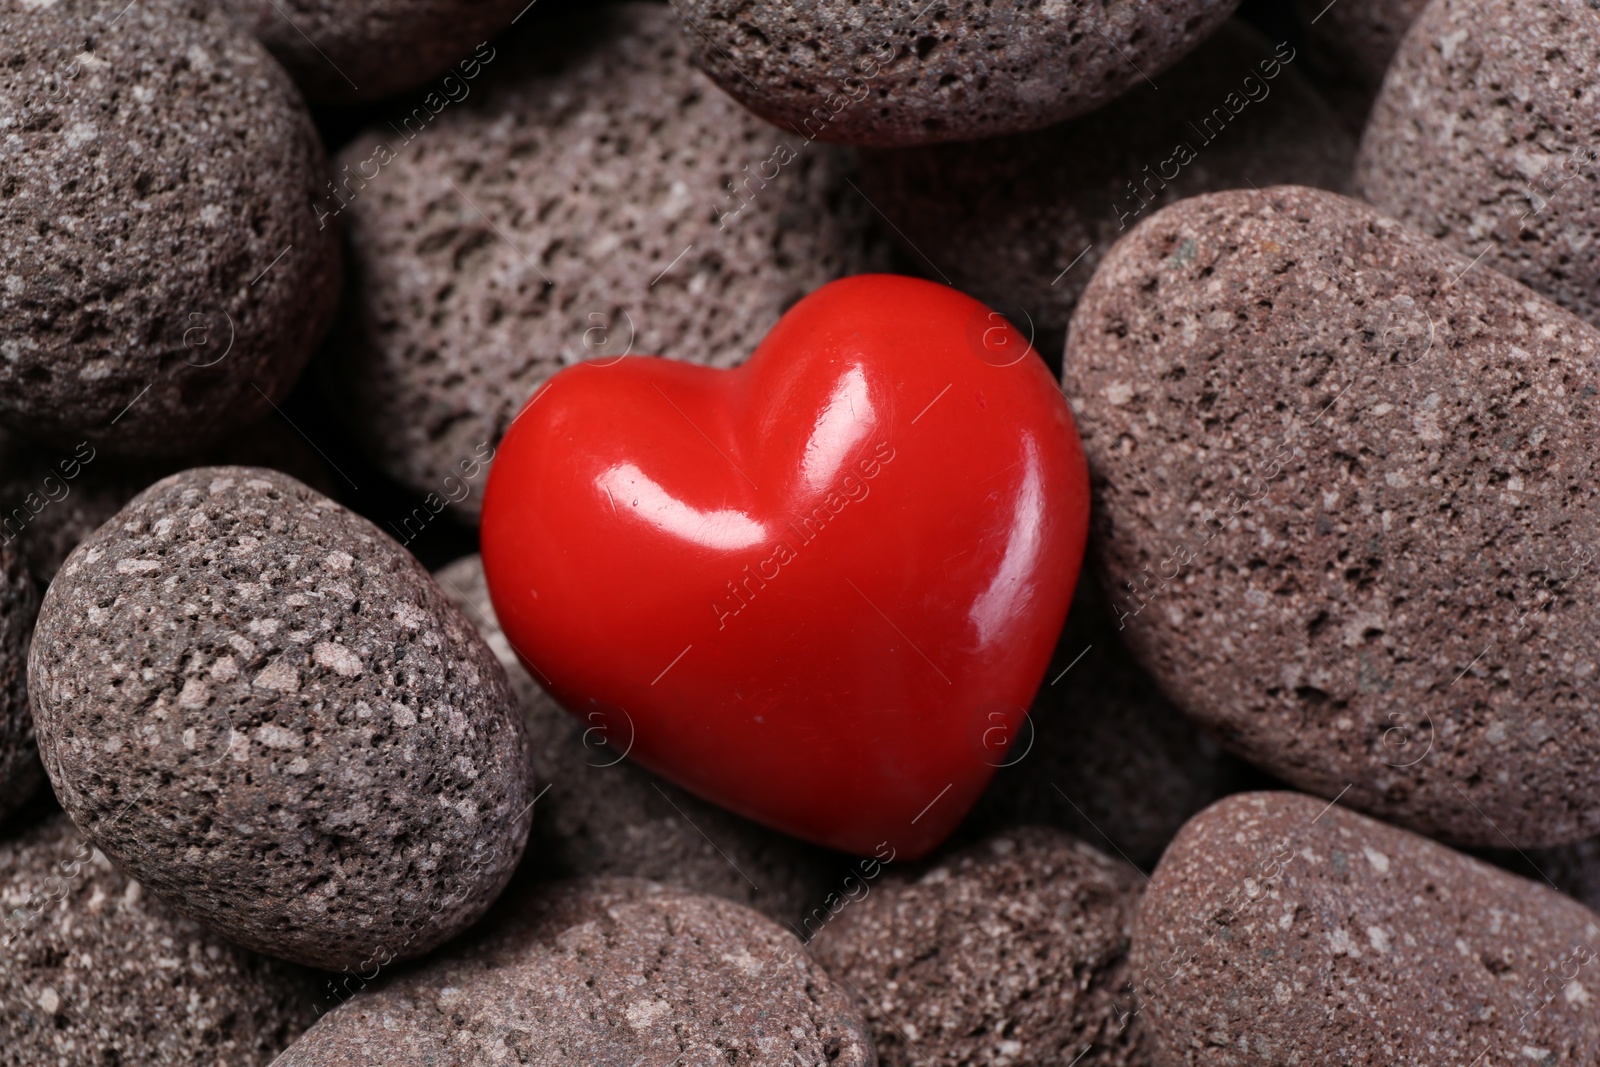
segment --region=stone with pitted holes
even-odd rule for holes
[[[813,954],[827,971],[862,997],[884,1067],[1051,1067],[1074,1063],[1081,1067],[1142,1067],[1147,1061],[1138,1021],[1116,1012],[1117,998],[1128,981],[1127,954],[1141,875],[1061,831],[1038,828],[1009,830],[911,874],[889,870],[877,884],[861,882],[837,916],[811,943]]]
[[[400,959],[424,953],[477,919],[504,887],[522,851],[531,819],[530,743],[503,669],[477,633],[414,559],[377,528],[286,475],[259,468],[211,467],[179,473],[147,489],[72,552],[46,595],[32,649],[29,678],[41,754],[58,798],[85,836],[176,909],[249,948],[327,969],[367,969],[375,958]]]
[[[1600,917],[1563,895],[1422,837],[1299,793],[1242,793],[1212,807],[1187,824],[1161,861],[1137,911],[1132,958],[1135,982],[1128,1004],[1143,1017],[1161,1062],[1176,1067],[1274,1067],[1285,1064],[1376,1064],[1423,1067],[1445,1064],[1580,1064],[1600,1058]]]
[[[330,1067],[361,1063],[413,1067],[440,1063],[635,1064],[802,1064],[811,1067],[872,1067],[876,1061],[867,1028],[849,998],[811,959],[794,936],[756,912],[717,897],[697,895],[639,880],[601,878],[559,883],[541,890],[510,894],[486,925],[447,954],[404,973],[328,1013],[278,1061],[278,1067]]]
[[[370,103],[406,90],[426,88],[450,75],[456,63],[473,60],[475,47],[509,26],[530,3],[523,0],[234,0],[225,3],[281,62],[307,97],[317,102],[340,104]],[[457,72],[455,85],[441,84],[436,95],[459,93],[463,80]]]
[[[980,139],[1036,129],[1091,111],[1137,85],[1159,84],[1166,69],[1208,36],[1236,6],[1236,0],[1108,0],[1088,6],[1067,0],[944,3],[914,0],[877,4],[843,4],[809,0],[756,4],[743,0],[684,0],[676,5],[696,48],[696,61],[724,90],[771,123],[802,138],[885,147]]]
[[[251,953],[175,914],[84,839],[65,815],[58,812],[0,843],[0,1037],[0,1061],[20,1067],[70,1064],[142,1067],[213,1064],[264,1067],[315,1019],[313,973]]]
[[[17,544],[38,588],[46,588],[71,550],[145,488],[161,478],[194,466],[223,465],[263,466],[289,473],[327,495],[337,490],[317,450],[288,425],[270,418],[191,457],[131,462],[106,455],[85,440],[69,448],[38,443],[0,429],[0,539]]]
[[[540,877],[632,876],[734,899],[781,922],[798,923],[824,905],[844,874],[839,856],[745,820],[660,778],[626,759],[631,743],[631,721],[621,708],[592,711],[589,718],[574,717],[557,705],[522,664],[497,623],[479,555],[460,559],[434,574],[441,588],[478,628],[505,668],[534,738],[534,777],[542,789],[528,846],[540,859],[534,872]]]
[[[1123,233],[1160,206],[1208,190],[1291,183],[1342,190],[1355,154],[1355,143],[1300,71],[1303,59],[1289,43],[1270,43],[1238,22],[1229,22],[1161,77],[1159,90],[1142,82],[1112,103],[1078,120],[1007,138],[862,153],[863,187],[910,246],[910,262],[921,264],[921,254],[952,284],[1008,315],[1052,361],[1060,354],[1073,307],[1103,256]]]
[[[1085,443],[1108,593],[1128,642],[1168,696],[1227,747],[1293,785],[1463,845],[1552,845],[1600,833],[1600,693],[1594,685],[1600,639],[1600,448],[1593,369],[1600,361],[1600,331],[1523,286],[1356,201],[1313,189],[1280,187],[1197,196],[1156,213],[1116,246],[1090,284],[1073,317],[1063,378]]]
[[[585,7],[524,36],[497,42],[500,53],[475,82],[472,97],[446,108],[411,140],[413,125],[367,131],[342,150],[340,176],[382,172],[370,181],[349,180],[341,199],[325,203],[349,223],[355,275],[350,338],[338,347],[328,382],[362,447],[398,481],[471,519],[478,513],[484,482],[482,466],[518,411],[545,378],[579,360],[648,353],[728,367],[747,358],[787,307],[830,280],[887,266],[887,244],[871,236],[872,208],[846,183],[848,155],[767,126],[733,103],[692,67],[670,8],[648,2]]]
[[[141,0],[115,12],[92,0],[3,0],[4,39],[0,43],[0,131],[6,160],[0,192],[0,424],[69,449],[84,440],[109,453],[140,456],[192,453],[266,414],[287,395],[334,314],[342,275],[338,230],[320,228],[311,204],[326,180],[326,160],[315,129],[294,87],[266,50],[214,5],[171,0]]]
[[[27,663],[30,639],[39,604],[39,596],[17,549],[9,542],[0,544],[0,823],[31,796],[43,779],[34,735],[27,688]]]
[[[1582,0],[1438,0],[1425,9],[1398,49],[1364,136],[1355,176],[1357,192],[1378,208],[1513,277],[1600,326],[1600,130],[1600,7]]]

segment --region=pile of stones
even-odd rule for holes
[[[987,1065],[1578,1064],[1600,1056],[1600,674],[1600,430],[1600,9],[1590,0],[1309,0],[1240,18],[1226,0],[561,3],[518,0],[0,0],[0,945],[0,1063],[24,1065]],[[631,763],[623,740],[558,708],[499,629],[472,538],[495,449],[527,395],[566,365],[644,352],[728,368],[746,357],[787,307],[830,279],[883,269],[924,275],[975,295],[1011,317],[1060,376],[1092,470],[1091,555],[1046,681],[985,794],[956,835],[929,859],[843,856],[752,824]]]

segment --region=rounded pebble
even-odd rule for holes
[[[777,921],[795,923],[824,905],[830,891],[838,890],[842,857],[744,819],[654,775],[625,758],[632,741],[631,721],[621,709],[607,709],[582,720],[564,711],[528,673],[497,624],[479,556],[473,554],[435,572],[441,588],[473,622],[505,668],[534,739],[534,779],[550,786],[537,803],[529,847],[536,859],[532,873],[545,879],[587,876],[633,876],[723,897],[754,908]]]
[[[826,971],[863,997],[883,1066],[1013,1067],[1145,1065],[1140,1031],[1112,1010],[1128,980],[1127,955],[1141,875],[1068,835],[1039,827],[1013,830],[950,856],[915,879],[890,870],[876,886],[870,882],[811,943],[811,951]]]
[[[863,153],[863,187],[909,245],[914,264],[925,254],[936,275],[1008,315],[1052,360],[1061,350],[1072,309],[1102,258],[1122,234],[1161,205],[1215,189],[1294,183],[1342,190],[1354,156],[1355,144],[1297,68],[1301,56],[1288,42],[1272,44],[1241,24],[1230,21],[1159,79],[1160,89],[1143,83],[1092,115],[1032,133],[983,141]]]
[[[475,47],[511,24],[528,0],[282,0],[225,0],[228,6],[284,66],[305,95],[315,102],[345,104],[370,102],[407,90],[424,88],[447,75],[458,61],[471,57]],[[437,87],[442,92],[459,91],[447,82]]]
[[[417,1067],[440,1063],[568,1063],[632,1065],[781,1063],[839,1067],[871,1067],[876,1062],[865,1026],[849,1000],[808,956],[794,937],[761,915],[731,902],[628,879],[586,879],[555,885],[499,910],[499,919],[457,950],[332,1010],[278,1061],[278,1067],[342,1067],[351,1063]]]
[[[505,885],[522,851],[530,823],[529,740],[502,668],[486,645],[415,560],[375,527],[284,474],[257,468],[213,467],[176,474],[150,487],[73,551],[46,595],[33,645],[29,674],[40,750],[58,798],[85,835],[175,908],[249,948],[331,970],[420,955],[476,920]]]
[[[332,478],[316,450],[298,432],[272,419],[229,438],[196,457],[136,462],[118,461],[84,440],[69,448],[37,443],[0,430],[0,540],[16,542],[38,587],[46,588],[71,550],[145,488],[164,477],[195,466],[218,465],[262,466],[290,474],[328,496],[334,493]]]
[[[16,1067],[117,1064],[127,1067],[264,1067],[315,1020],[313,973],[245,951],[170,911],[81,837],[66,816],[58,812],[10,839],[0,839],[0,900],[5,916],[0,948],[0,1060]]]
[[[1244,787],[1253,771],[1220,748],[1175,707],[1121,642],[1109,602],[1089,568],[1083,573],[1056,653],[1035,701],[1004,752],[994,751],[987,759],[998,767],[993,780],[960,829],[963,837],[985,836],[1028,824],[1055,826],[1145,869],[1152,868],[1167,844],[1190,817],[1220,797]],[[978,739],[995,748],[1004,737],[987,724]]]
[[[1594,1010],[1600,917],[1561,894],[1430,841],[1310,797],[1289,793],[1252,793],[1225,799],[1190,822],[1165,855],[1139,907],[1132,953],[1137,991],[1130,1001],[1158,1045],[1158,1063],[1177,1065],[1385,1064],[1406,1065],[1592,1062],[1600,1052],[1600,1018]]]
[[[732,96],[775,125],[818,140],[885,147],[980,139],[1036,129],[1083,114],[1154,78],[1209,35],[1235,8],[1237,0],[1106,0],[1089,11],[1071,3],[963,2],[943,4],[906,0],[885,4],[840,4],[809,0],[758,5],[731,0],[685,0],[676,4],[696,48],[695,62]]]
[[[1317,190],[1283,187],[1199,196],[1164,210],[1136,228],[1103,262],[1072,319],[1064,377],[1089,459],[1097,534],[1114,611],[1131,647],[1168,696],[1226,746],[1291,784],[1463,845],[1556,845],[1600,832],[1600,725],[1594,681],[1600,585],[1592,368],[1600,358],[1600,333],[1528,289],[1355,201]]]
[[[6,169],[0,193],[0,423],[68,449],[87,439],[95,448],[130,456],[174,455],[201,449],[266,414],[286,396],[333,317],[342,273],[338,230],[319,228],[311,203],[326,179],[324,150],[297,93],[275,61],[217,7],[174,0],[142,0],[109,20],[102,5],[88,0],[8,4],[0,92],[0,110],[6,114]]]
[[[871,208],[846,183],[845,156],[765,125],[738,107],[691,67],[670,9],[656,4],[628,3],[579,12],[541,29],[537,41],[504,41],[473,84],[473,96],[431,120],[362,134],[339,157],[344,206],[328,201],[350,225],[356,279],[353,333],[332,376],[332,391],[363,448],[398,481],[471,518],[478,514],[487,463],[506,428],[536,387],[558,370],[579,360],[651,353],[725,366],[744,360],[788,307],[829,280],[882,267],[886,247],[868,237]]]
[[[1401,44],[1364,135],[1355,177],[1357,193],[1381,209],[1465,253],[1518,280],[1599,326],[1600,320],[1600,178],[1600,9],[1574,0],[1441,0],[1428,6]]]
[[[31,797],[44,778],[38,755],[28,697],[27,668],[30,639],[39,605],[39,596],[20,555],[10,543],[0,543],[0,823]]]

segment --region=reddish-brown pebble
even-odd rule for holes
[[[811,950],[825,969],[863,1000],[884,1067],[1027,1067],[1145,1065],[1140,1031],[1114,1010],[1128,980],[1127,955],[1133,915],[1143,875],[1062,832],[1043,828],[1019,828],[1002,833],[914,873],[876,864],[856,878],[832,922],[812,934]]]
[[[1395,1067],[1593,1063],[1600,1054],[1600,917],[1544,885],[1527,881],[1417,835],[1298,793],[1251,793],[1228,798],[1191,820],[1164,856],[1140,905],[1134,935],[1135,988],[1125,1006],[1143,1018],[1158,1047],[1158,1062],[1175,1067],[1273,1067],[1332,1064]]]
[[[533,890],[505,902],[485,927],[424,965],[404,972],[330,1012],[278,1061],[278,1067],[346,1067],[353,1064],[417,1067],[445,1064],[583,1064],[664,1067],[673,1064],[800,1064],[818,1067],[872,1067],[876,1062],[865,1025],[847,996],[810,958],[790,933],[753,911],[727,901],[632,879],[583,879]]]
[[[1600,323],[1600,114],[1600,9],[1581,0],[1438,0],[1425,9],[1399,48],[1364,135],[1355,178],[1357,192],[1377,207],[1540,292],[1593,323]]]
[[[1090,462],[1094,521],[1115,610],[1130,645],[1170,698],[1224,744],[1291,784],[1463,844],[1555,844],[1600,833],[1600,655],[1600,434],[1594,417],[1600,332],[1528,289],[1355,201],[1312,189],[1283,187],[1213,194],[1180,202],[1141,224],[1108,255],[1077,308],[1068,341],[1065,380]]]

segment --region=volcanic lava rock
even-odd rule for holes
[[[1600,832],[1600,729],[1593,681],[1600,595],[1596,521],[1597,440],[1590,369],[1600,357],[1600,332],[1526,288],[1357,202],[1317,190],[1284,187],[1198,196],[1157,213],[1118,244],[1092,280],[1072,320],[1064,376],[1087,452],[1107,589],[1129,645],[1171,699],[1227,747],[1293,785],[1461,844],[1528,846],[1569,842]]]
[[[1355,142],[1297,68],[1301,58],[1290,43],[1269,43],[1240,23],[1229,22],[1160,78],[1160,88],[1140,82],[1116,101],[1087,116],[1031,133],[979,141],[862,153],[863,187],[909,245],[913,264],[925,255],[937,275],[1013,318],[1020,330],[1034,330],[1034,344],[1051,360],[1059,354],[1073,307],[1103,256],[1123,233],[1163,204],[1211,190],[1291,183],[1343,190],[1355,152]]]
[[[685,0],[676,6],[696,44],[696,61],[723,89],[768,121],[804,136],[852,144],[888,147],[986,138],[1038,128],[1083,114],[1154,78],[1202,41],[1236,6],[1233,0],[1110,0],[1090,6],[1064,2],[936,3],[914,0],[880,4],[839,4],[813,0],[757,5],[736,0]]]
[[[1291,1063],[1583,1063],[1600,1054],[1600,1018],[1592,1008],[1600,943],[1600,917],[1560,894],[1416,835],[1302,794],[1254,793],[1229,797],[1192,820],[1165,855],[1139,907],[1132,950],[1137,992],[1131,1003],[1144,1019],[1165,1064],[1272,1065]]]
[[[0,541],[17,544],[38,587],[46,588],[71,550],[148,486],[162,478],[194,466],[226,465],[261,466],[288,473],[328,496],[337,492],[331,476],[315,449],[293,429],[271,418],[192,457],[149,461],[118,461],[84,440],[67,449],[32,441],[0,430]]]
[[[0,198],[0,423],[68,450],[85,440],[96,449],[132,456],[175,455],[200,449],[266,414],[287,394],[333,317],[342,273],[338,230],[321,227],[311,204],[326,182],[326,163],[317,133],[289,79],[261,46],[214,5],[144,0],[112,16],[91,0],[8,4],[0,77],[0,123],[7,161]]]
[[[43,779],[34,735],[27,688],[27,665],[30,638],[39,606],[38,594],[20,556],[9,543],[0,543],[0,822],[31,796]]]
[[[1519,280],[1594,324],[1600,324],[1600,244],[1592,237],[1600,227],[1600,35],[1600,9],[1572,0],[1442,0],[1427,7],[1401,45],[1363,138],[1356,174],[1356,191],[1380,209]]]
[[[764,124],[730,101],[693,68],[670,10],[657,4],[629,3],[582,11],[541,28],[536,38],[502,43],[463,102],[361,135],[341,153],[337,189],[317,209],[349,221],[355,273],[349,342],[340,346],[329,384],[363,448],[394,478],[470,518],[477,516],[487,463],[504,431],[538,385],[562,367],[583,359],[650,353],[725,366],[744,360],[788,306],[829,280],[884,265],[887,246],[869,238],[872,209],[848,184],[845,154]]]
[[[266,1065],[314,1020],[312,973],[247,951],[173,913],[80,836],[66,816],[58,812],[10,839],[0,839],[0,904],[6,913],[0,947],[0,1058],[9,1065],[114,1064],[168,1067],[175,1065]]]
[[[234,13],[281,62],[308,98],[325,103],[371,102],[408,89],[418,89],[439,80],[442,93],[453,91],[446,81],[457,63],[474,59],[475,48],[509,26],[529,4],[525,0],[239,0],[225,0]]]
[[[917,878],[889,870],[877,885],[862,881],[862,893],[811,941],[812,952],[825,969],[864,1000],[884,1067],[907,1065],[1119,1065],[1147,1063],[1136,1021],[1115,1010],[1128,983],[1127,954],[1142,875],[1066,834],[1042,828],[1020,828],[950,856]]]
[[[75,550],[46,594],[32,649],[29,677],[41,754],[63,807],[90,840],[176,909],[250,948],[334,971],[420,955],[477,919],[504,886],[523,849],[530,819],[529,741],[502,668],[477,634],[416,561],[375,527],[284,474],[257,468],[213,467],[177,474],[149,488]]]
[[[725,900],[629,879],[580,879],[531,894],[497,909],[499,918],[463,945],[331,1011],[278,1061],[279,1067],[330,1067],[355,1063],[416,1067],[443,1062],[633,1064],[704,1063],[784,1063],[870,1067],[876,1062],[866,1027],[847,995],[811,960],[794,937],[757,913]]]

